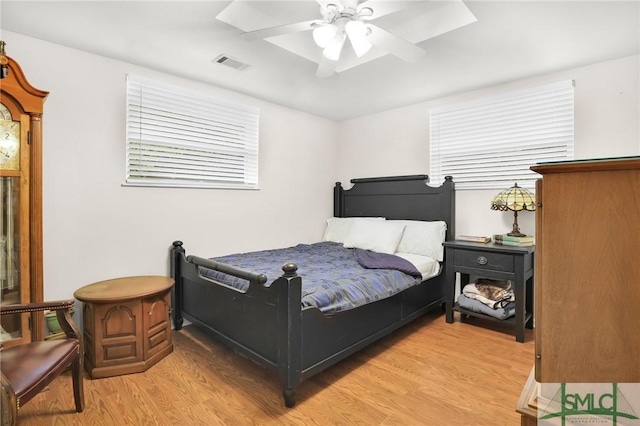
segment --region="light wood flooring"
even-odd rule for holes
[[[511,328],[473,318],[462,320],[457,314],[454,324],[446,324],[443,313],[439,311],[428,314],[345,360],[302,383],[299,388],[297,405],[290,410],[285,407],[276,375],[214,342],[192,326],[173,332],[175,351],[144,373],[94,380],[84,379],[86,411],[78,414],[74,410],[70,375],[66,372],[48,388],[19,410],[18,425],[276,425],[424,425],[428,426],[479,425],[496,426],[521,424],[515,406],[534,361],[533,331],[527,329],[525,344],[516,342]]]

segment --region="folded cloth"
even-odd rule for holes
[[[503,308],[510,303],[515,301],[515,296],[513,293],[509,295],[505,299],[496,301],[488,299],[478,294],[472,293],[468,293],[463,292],[463,295],[471,299],[474,299],[492,309],[499,308]]]
[[[503,300],[512,290],[512,282],[509,280],[493,280],[480,278],[475,281],[469,286],[469,290],[481,295],[486,298],[492,300]]]
[[[512,289],[512,284],[510,280],[502,281],[497,281],[485,279],[478,279],[476,282],[465,285],[462,292],[467,297],[480,301],[491,308],[502,307],[515,300],[515,295]]]
[[[458,298],[458,305],[463,308],[473,312],[485,314],[501,320],[509,318],[515,315],[515,302],[511,302],[505,305],[505,307],[499,307],[494,309],[479,301],[465,296],[463,293]]]

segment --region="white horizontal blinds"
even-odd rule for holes
[[[432,182],[441,182],[447,174],[453,176],[457,189],[477,189],[490,188],[501,189],[512,186],[516,181],[520,186],[533,188],[538,175],[528,168],[537,163],[573,159],[574,117],[573,80],[561,82],[456,105],[430,110],[430,173]]]
[[[127,79],[127,185],[185,187],[237,188],[246,189],[258,188],[258,134],[259,112],[257,108],[219,100],[203,94],[129,75]]]

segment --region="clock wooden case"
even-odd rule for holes
[[[0,81],[0,203],[2,210],[0,218],[0,302],[2,306],[16,303],[39,302],[43,301],[42,199],[42,122],[44,103],[48,93],[32,86],[27,80],[19,64],[8,57],[9,74]],[[10,346],[44,338],[44,322],[42,313],[2,317],[2,346]]]

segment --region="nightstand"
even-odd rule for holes
[[[173,347],[170,320],[171,302],[171,292],[174,282],[173,278],[161,276],[138,276],[107,280],[85,286],[74,292],[74,297],[83,302],[83,331],[85,354],[85,368],[92,379],[144,372],[173,351]]]
[[[458,241],[444,242],[446,253],[446,277],[448,284],[448,296],[446,306],[446,321],[452,324],[454,311],[467,315],[503,323],[505,322],[514,324],[517,342],[524,342],[524,327],[533,328],[533,269],[534,247],[519,247]],[[456,273],[460,273],[460,291],[470,280],[470,276],[481,278],[512,280],[515,298],[515,316],[508,319],[502,320],[461,308],[455,301],[456,295]]]

